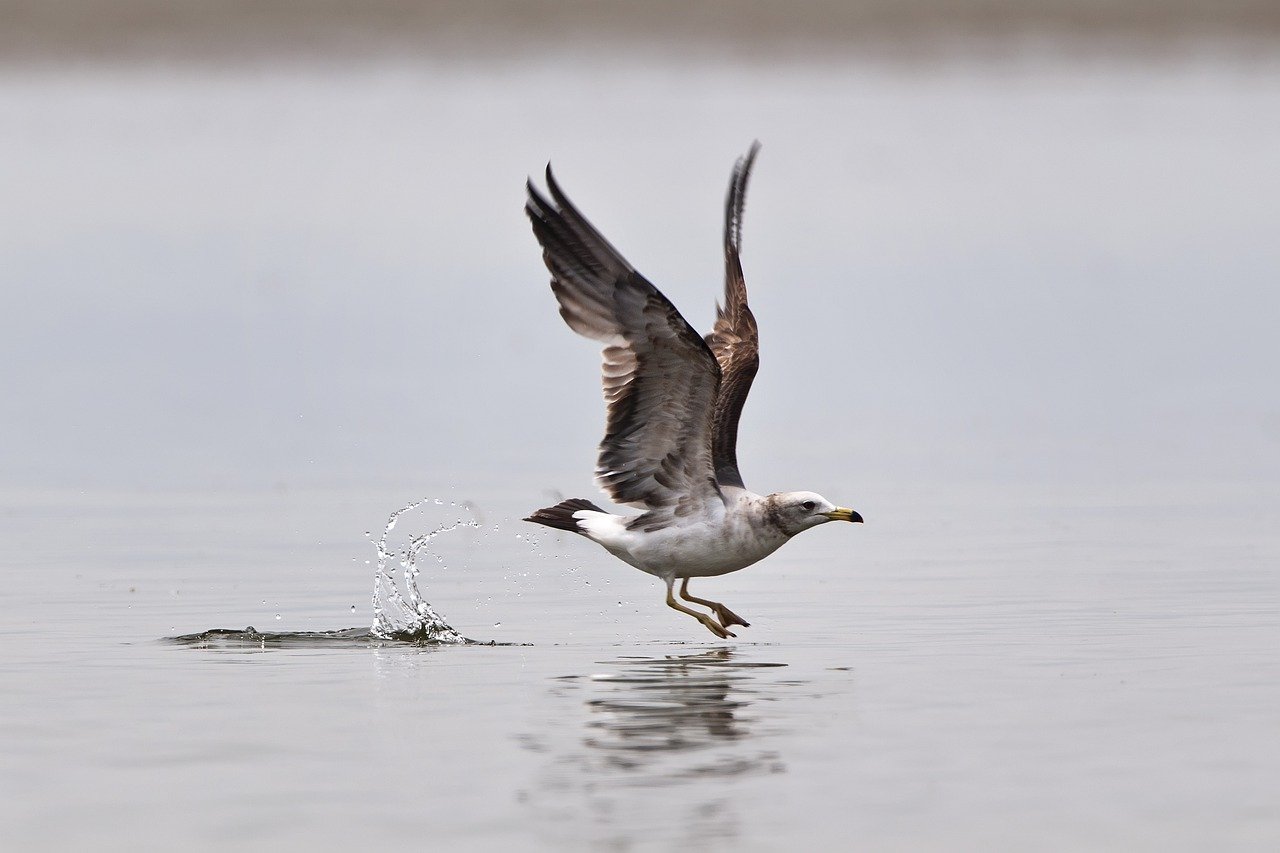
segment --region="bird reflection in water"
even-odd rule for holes
[[[721,751],[714,748],[748,738],[756,721],[748,709],[761,695],[752,670],[786,666],[781,664],[736,660],[732,649],[717,649],[697,654],[626,658],[611,662],[620,668],[617,672],[594,675],[591,680],[597,694],[586,701],[592,713],[584,745],[599,752],[603,770],[611,767],[623,774],[621,780],[643,784],[663,784],[689,778],[783,771],[784,767],[776,754],[768,751],[738,750]]]
[[[785,773],[785,762],[775,747],[786,738],[776,714],[763,714],[760,703],[780,699],[801,682],[781,678],[786,664],[749,660],[741,651],[728,648],[656,657],[624,657],[599,663],[608,670],[591,676],[569,676],[556,680],[555,694],[586,700],[585,730],[569,731],[554,725],[542,735],[522,738],[527,749],[548,754],[551,760],[538,783],[518,795],[541,813],[548,842],[624,848],[641,837],[648,843],[674,847],[726,841],[737,837],[744,800],[773,796],[775,774]],[[668,819],[655,823],[654,813],[665,814]]]

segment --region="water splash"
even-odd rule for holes
[[[377,558],[373,596],[374,622],[370,628],[354,628],[326,631],[259,631],[251,626],[243,629],[215,628],[192,634],[162,638],[166,642],[194,648],[234,651],[263,651],[281,648],[304,648],[353,645],[375,647],[401,643],[419,646],[515,646],[523,643],[472,640],[459,633],[423,598],[417,583],[423,555],[430,555],[442,569],[447,568],[444,557],[431,549],[432,542],[439,536],[468,528],[480,529],[484,523],[479,509],[469,502],[460,503],[426,498],[406,505],[390,515],[381,537],[375,543]],[[438,526],[426,533],[409,538],[407,546],[398,549],[388,544],[388,539],[403,515],[430,504],[431,508],[448,506],[459,513],[456,519]],[[394,565],[401,567],[401,581],[397,583]],[[283,611],[276,610],[274,620],[283,621]],[[372,540],[372,531],[366,531],[364,535]]]
[[[381,537],[374,543],[377,550],[377,562],[372,600],[375,618],[369,632],[375,637],[427,644],[463,645],[475,642],[456,631],[421,595],[417,581],[420,574],[420,562],[424,554],[434,558],[437,564],[444,566],[444,558],[431,548],[431,543],[439,536],[468,528],[480,528],[480,521],[471,505],[450,504],[468,515],[440,525],[427,533],[410,537],[407,547],[393,552],[388,546],[388,538],[403,514],[412,512],[427,504],[438,506],[444,505],[443,500],[424,498],[405,505],[390,515]],[[396,583],[393,557],[401,569],[401,585]]]

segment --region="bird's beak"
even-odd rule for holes
[[[830,520],[843,521],[862,523],[863,519],[859,513],[851,509],[841,507],[837,507],[831,511],[823,514]]]

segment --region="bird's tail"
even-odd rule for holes
[[[553,528],[586,535],[574,517],[575,512],[587,510],[604,513],[602,509],[585,499],[568,499],[554,506],[538,510],[523,520],[540,524]]]

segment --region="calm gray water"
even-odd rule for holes
[[[0,571],[0,838],[6,849],[710,849],[1061,850],[1272,850],[1280,840],[1280,536],[1274,518],[1280,491],[1280,287],[1280,61],[1212,51],[1156,61],[1064,58],[898,65],[830,61],[778,66],[636,58],[174,67],[8,67],[0,75],[0,287]],[[764,144],[746,215],[745,259],[766,357],[743,423],[742,470],[755,489],[812,488],[862,512],[868,524],[813,530],[758,567],[702,585],[753,623],[728,644],[663,606],[660,586],[585,543],[516,520],[557,495],[596,497],[589,477],[602,420],[595,351],[559,321],[521,208],[523,179],[553,157],[561,181],[587,213],[700,327],[708,325],[719,280],[718,219],[730,163],[757,136]],[[443,537],[420,582],[425,597],[467,637],[522,645],[436,649],[366,641],[179,645],[161,638],[219,628],[297,632],[369,626],[376,539],[393,510],[422,497],[443,499],[396,526],[402,538],[432,530],[471,501],[480,524]]]
[[[1223,490],[1190,502],[1155,492],[1068,495],[997,489],[892,496],[886,487],[865,530],[820,528],[762,565],[713,586],[754,624],[737,643],[711,642],[662,606],[656,584],[569,541],[515,539],[517,503],[496,500],[486,512],[500,532],[439,545],[450,567],[426,578],[427,597],[471,637],[534,643],[515,647],[418,648],[364,643],[195,649],[156,641],[165,634],[221,626],[296,631],[366,624],[372,548],[340,528],[387,496],[338,493],[44,497],[19,508],[8,497],[3,533],[25,560],[6,555],[5,630],[5,834],[21,847],[331,849],[391,843],[468,849],[593,848],[843,848],[854,833],[871,849],[1268,849],[1277,837],[1278,700],[1276,538],[1263,514],[1276,492]]]

